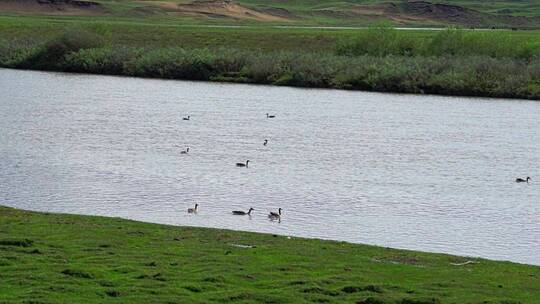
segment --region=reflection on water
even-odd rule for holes
[[[540,104],[536,102],[387,94],[139,79],[0,70],[0,200],[4,205],[35,210],[115,216],[160,223],[214,227],[333,239],[395,247],[477,256],[540,264],[540,186]],[[268,213],[283,207],[281,221],[270,221]],[[246,210],[255,208],[251,216],[232,216],[232,210]],[[514,183],[515,177],[533,177],[530,185]],[[197,215],[186,211],[199,203]],[[248,168],[235,165],[250,159]],[[275,114],[276,118],[268,119],[265,113]]]

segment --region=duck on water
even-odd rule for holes
[[[236,163],[236,166],[239,167],[248,167],[248,165],[250,161],[251,160],[247,160],[246,163]]]
[[[248,212],[242,211],[232,211],[232,214],[235,215],[251,215],[251,212],[255,209],[253,208],[249,208]]]
[[[518,183],[522,183],[524,182],[529,183],[529,179],[530,181],[531,179],[532,178],[528,177],[525,179],[521,178],[517,178],[516,181]]]
[[[282,208],[279,208],[277,213],[275,212],[270,212],[268,216],[269,218],[273,220],[278,219],[282,218],[281,217],[282,212]]]
[[[197,213],[198,209],[198,204],[195,204],[194,208],[188,208],[187,211],[189,213]]]

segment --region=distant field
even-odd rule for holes
[[[159,48],[164,47],[207,48],[217,48],[224,47],[240,49],[274,51],[333,52],[338,42],[350,40],[365,32],[365,29],[339,29],[277,28],[266,26],[258,26],[234,28],[217,28],[172,22],[165,20],[149,20],[131,19],[113,20],[109,18],[63,17],[20,17],[0,16],[0,40],[28,40],[36,42],[48,40],[69,28],[81,29],[97,33],[105,38],[108,44],[125,46]],[[489,31],[495,33],[502,33],[513,39],[533,41],[540,43],[540,31]],[[431,38],[439,32],[424,30],[408,30],[402,32],[412,39],[420,41]]]
[[[26,39],[44,41],[62,32],[68,27],[73,27],[98,33],[104,36],[108,43],[119,45],[153,47],[187,47],[191,48],[202,47],[216,48],[221,47],[231,47],[243,49],[280,50],[331,51],[335,48],[335,43],[341,39],[349,39],[361,30],[330,30],[291,28],[285,29],[259,26],[240,28],[216,28],[185,24],[179,24],[162,20],[158,21],[129,19],[116,21],[105,18],[100,19],[79,17],[75,18],[17,17],[0,17],[0,39]],[[412,35],[420,37],[432,35],[430,31],[411,31]],[[305,45],[311,46],[306,50]]]

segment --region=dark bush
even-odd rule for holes
[[[24,60],[18,63],[16,67],[23,68],[49,70],[62,70],[64,67],[64,56],[74,53],[80,50],[100,47],[103,43],[100,37],[89,32],[71,29],[65,32],[41,46],[36,52]]]

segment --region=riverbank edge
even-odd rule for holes
[[[342,242],[219,229],[160,225],[116,218],[28,211],[0,206],[0,278],[5,283],[0,288],[0,294],[6,295],[3,303],[12,303],[29,300],[50,303],[72,300],[90,303],[117,300],[132,302],[179,299],[193,303],[223,302],[292,303],[326,302],[331,303],[414,303],[418,304],[441,303],[527,303],[540,303],[540,267],[531,265],[380,247]]]
[[[452,93],[447,93],[427,88],[419,91],[415,89],[410,91],[405,88],[393,90],[370,88],[347,87],[330,85],[322,85],[316,86],[293,83],[286,84],[269,81],[263,81],[241,77],[228,76],[224,77],[217,77],[210,79],[200,79],[189,77],[176,78],[155,76],[146,75],[142,76],[120,73],[98,73],[76,70],[41,69],[31,68],[22,68],[2,65],[0,64],[1,69],[25,71],[48,72],[58,73],[103,76],[127,77],[132,78],[162,80],[185,81],[191,81],[215,83],[234,84],[243,84],[262,85],[278,87],[284,87],[308,89],[324,89],[339,90],[355,92],[385,93],[392,94],[423,95],[430,95],[448,97],[461,97],[476,98],[499,99],[527,100],[534,101],[540,101],[540,96],[514,95],[514,93],[496,94],[471,94],[464,92],[460,92],[452,91]]]

